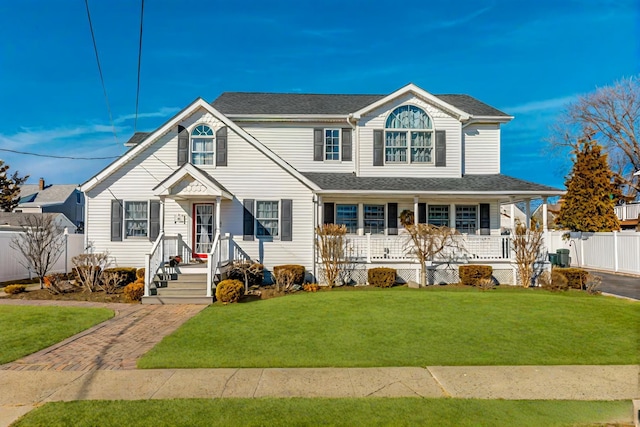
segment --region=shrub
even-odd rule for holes
[[[493,279],[494,278],[482,278],[477,280],[476,285],[480,290],[484,291],[491,290],[495,289],[495,283]]]
[[[136,281],[136,277],[137,269],[128,267],[119,267],[117,268],[108,268],[103,271],[101,286],[107,294],[115,293],[116,289],[125,285]]]
[[[479,280],[484,279],[491,279],[493,270],[491,266],[483,265],[459,265],[459,275],[461,284],[467,286],[478,286]]]
[[[547,270],[538,276],[538,283],[543,289],[551,291],[564,291],[568,290],[568,281],[564,275],[559,272],[557,268],[554,268],[550,274]]]
[[[396,270],[392,268],[380,267],[376,268],[368,269],[368,281],[371,286],[382,287],[392,287],[396,282]]]
[[[594,274],[588,273],[585,283],[585,289],[589,294],[593,295],[597,295],[601,293],[600,288],[602,280],[602,277]]]
[[[67,279],[68,275],[63,273],[56,273],[45,276],[43,280],[44,288],[48,290],[51,293],[55,295],[63,293],[68,290],[72,286],[70,286]]]
[[[136,270],[136,279],[140,279],[144,280],[145,276],[145,268],[140,268]]]
[[[20,293],[25,292],[26,288],[26,285],[14,284],[13,285],[9,285],[5,287],[4,288],[4,292],[11,295]]]
[[[131,283],[124,287],[124,295],[125,299],[129,302],[136,302],[140,301],[144,295],[144,278],[135,280],[135,282]]]
[[[226,303],[233,303],[238,301],[244,294],[244,284],[239,280],[228,279],[222,281],[217,285],[216,290],[216,299],[221,302]]]
[[[261,286],[264,278],[264,268],[262,264],[257,263],[253,263],[250,261],[241,261],[239,262],[234,262],[227,274],[227,278],[233,280],[238,280],[244,283],[246,273],[247,287],[257,286]]]
[[[555,268],[554,270],[561,274],[567,279],[568,283],[568,287],[574,289],[584,289],[587,282],[588,277],[589,273],[585,270],[578,268]]]
[[[304,266],[300,265],[281,265],[273,267],[273,273],[274,277],[277,277],[279,272],[283,270],[291,271],[293,275],[293,284],[300,285],[304,284],[305,275],[306,271]]]
[[[308,283],[310,284],[306,284],[303,286],[303,290],[307,292],[317,292],[319,289],[319,285],[314,283]]]

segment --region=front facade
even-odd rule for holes
[[[388,95],[322,95],[243,93],[224,93],[210,105],[199,98],[154,132],[135,134],[127,144],[132,149],[82,186],[87,198],[86,215],[87,240],[97,251],[108,250],[119,265],[148,266],[153,270],[171,255],[180,255],[186,260],[250,259],[263,263],[268,271],[278,264],[300,264],[321,280],[315,249],[315,226],[325,223],[345,224],[348,232],[349,249],[354,266],[352,281],[361,282],[368,267],[384,265],[397,268],[401,279],[414,280],[419,266],[406,254],[403,233],[398,218],[403,209],[416,212],[415,221],[456,228],[467,250],[441,261],[442,265],[463,262],[486,262],[505,272],[501,281],[508,283],[512,273],[508,237],[501,235],[500,204],[562,194],[560,190],[500,175],[500,126],[513,118],[467,95],[433,95],[412,84]]]

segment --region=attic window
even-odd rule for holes
[[[388,116],[385,127],[385,163],[433,163],[433,158],[432,154],[433,148],[433,128],[432,121],[426,112],[418,107],[411,105],[404,105],[397,108]]]
[[[214,145],[214,132],[208,125],[198,125],[193,130],[191,134],[191,148],[192,164],[197,165],[213,165]]]

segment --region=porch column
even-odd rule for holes
[[[516,213],[515,208],[515,202],[513,198],[510,198],[510,227],[512,235],[515,231],[515,227],[516,223],[515,218]]]
[[[547,219],[548,212],[547,197],[543,197],[542,213],[543,221],[542,220],[543,226],[543,231],[546,232],[548,231],[548,217]]]
[[[530,228],[531,224],[531,212],[530,199],[526,199],[525,202],[525,209],[526,221],[525,221],[527,228]]]
[[[159,214],[160,220],[160,234],[164,233],[165,219],[165,198],[161,196],[160,201],[160,210]]]
[[[364,203],[358,203],[357,213],[358,217],[357,220],[358,224],[357,228],[358,226],[357,234],[360,236],[364,235]]]
[[[219,233],[220,233],[221,227],[221,196],[217,196],[216,198],[216,202],[215,223],[215,230]]]
[[[324,223],[324,213],[322,196],[318,195],[317,202],[317,210],[318,208],[317,214],[318,222],[318,226],[322,226]]]
[[[419,216],[418,212],[419,208],[419,199],[416,195],[414,198],[414,210],[413,208],[414,214],[414,225],[418,225],[419,221]]]
[[[456,221],[456,205],[453,203],[451,203],[449,209],[449,226],[451,229],[455,229]]]

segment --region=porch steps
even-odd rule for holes
[[[142,304],[209,304],[213,303],[214,297],[206,297],[206,283],[207,275],[206,264],[197,264],[195,265],[181,265],[174,268],[167,268],[167,273],[156,275],[151,291],[152,295],[148,297],[143,297]]]

